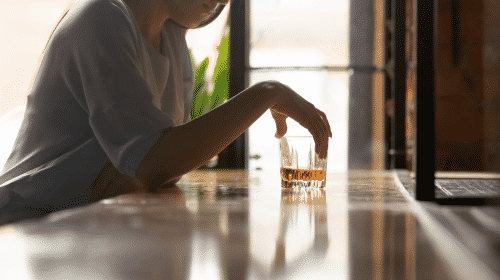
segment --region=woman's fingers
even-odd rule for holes
[[[333,137],[330,125],[325,113],[321,111],[318,108],[317,110],[318,112],[322,118],[323,122],[327,125],[329,137],[331,138]]]
[[[301,98],[306,106],[304,118],[308,120],[302,125],[307,128],[312,135],[314,139],[315,143],[315,150],[321,160],[327,158],[329,136],[332,136],[331,130],[326,116],[323,112],[319,110],[312,104]]]
[[[315,142],[315,146],[316,152],[319,156],[320,159],[325,159],[327,156],[329,143],[329,139],[328,135],[324,134],[314,138]]]
[[[315,129],[312,131],[310,131],[314,139],[315,143],[315,150],[318,155],[320,159],[324,159],[327,157],[328,145],[329,135],[329,131],[327,127],[327,124],[323,121],[321,117],[317,117],[319,118],[315,121]],[[319,115],[319,112],[318,114],[315,115]]]
[[[275,121],[277,130],[275,136],[276,138],[280,138],[285,135],[287,131],[287,127],[286,120],[287,116],[272,109],[271,110],[271,114]]]
[[[330,126],[325,113],[317,109],[314,105],[303,98],[289,87],[278,82],[272,82],[280,92],[280,99],[277,104],[271,108],[272,115],[276,122],[277,127],[277,131],[276,135],[278,138],[282,136],[286,133],[287,126],[285,121],[287,117],[291,117],[311,133],[315,141],[316,151],[321,159],[326,159],[328,147],[328,139],[333,136],[331,130]]]
[[[326,134],[328,138],[330,134],[330,130],[329,125],[327,121],[325,123],[326,116],[323,112],[317,109],[313,104],[309,103],[309,107],[310,109],[308,110],[309,114],[309,118],[311,118],[312,122],[311,126],[313,130],[310,130],[311,134],[315,134],[320,135]]]

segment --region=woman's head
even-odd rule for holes
[[[229,1],[230,0],[163,0],[169,12],[169,19],[173,22],[185,28],[189,29],[200,28],[212,22],[218,17]]]
[[[201,22],[196,28],[201,28],[207,25],[212,22],[218,17],[225,7],[226,5],[219,4],[214,13],[207,19]]]

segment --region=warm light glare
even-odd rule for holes
[[[336,1],[324,0],[311,1],[305,0],[252,0],[252,11],[257,12],[268,12],[274,9],[279,9],[280,13],[281,11],[288,12],[286,11],[294,12],[298,10],[305,12],[326,12],[330,13],[335,12],[341,12],[348,13],[349,5],[350,2],[345,0]]]
[[[20,236],[13,226],[0,226],[0,270],[2,273],[2,279],[30,279],[28,267],[25,256],[24,246]]]
[[[250,85],[267,80],[276,80],[286,84],[326,114],[331,126],[333,137],[329,143],[327,171],[332,172],[345,172],[347,168],[349,77],[346,71],[332,72],[319,70],[314,71],[313,67],[333,66],[344,67],[348,65],[348,46],[349,0],[338,1],[320,0],[316,1],[294,0],[252,0],[250,15],[250,67],[255,69],[250,72]],[[270,201],[251,199],[250,210],[250,243],[257,243],[264,246],[251,246],[251,255],[256,267],[268,273],[276,273],[283,267],[291,271],[298,270],[303,266],[309,267],[307,275],[292,274],[291,278],[306,279],[347,279],[349,274],[348,259],[348,234],[347,211],[339,211],[341,205],[346,205],[346,199],[341,196],[336,201],[337,205],[328,205],[322,209],[314,209],[307,204],[310,194],[298,193],[295,201]],[[270,179],[260,182],[254,192],[250,192],[250,196],[258,197],[258,189],[281,193],[279,171],[279,141],[275,138],[276,126],[269,110],[249,128],[249,169],[250,177],[262,176]],[[328,238],[324,254],[337,265],[325,269],[310,256],[316,234],[326,228],[329,235],[321,238]],[[309,135],[311,134],[294,120],[287,119],[288,130],[286,135]],[[327,192],[344,191],[338,187],[332,188],[327,175]],[[286,67],[307,67],[310,69],[283,69]],[[317,221],[327,222],[316,226]],[[276,240],[267,237],[278,236]],[[286,213],[293,216],[281,216]],[[252,159],[258,155],[260,159]]]
[[[212,236],[203,234],[202,232],[195,232],[193,236],[191,252],[191,265],[189,274],[190,274],[189,279],[218,279],[225,274],[222,274],[220,260],[220,254],[217,242]]]
[[[214,72],[219,52],[217,48],[221,41],[222,36],[224,36],[224,29],[229,15],[230,5],[227,5],[220,15],[213,22],[202,28],[198,29],[191,29],[186,32],[186,40],[188,47],[191,51],[195,65],[199,65],[204,59],[208,57],[209,61],[206,74],[206,78],[208,82],[208,89],[209,91],[213,90],[213,83],[211,82]]]
[[[287,85],[326,114],[333,133],[329,146],[327,171],[332,172],[345,172],[347,167],[348,123],[348,102],[349,98],[348,85],[349,78],[347,71],[325,71],[321,67],[348,67],[348,50],[349,0],[337,1],[320,0],[314,1],[294,0],[290,1],[276,0],[269,1],[253,0],[250,11],[250,67],[254,69],[250,71],[250,86],[262,81],[275,80]],[[274,136],[277,127],[269,111],[267,112],[249,128],[249,147],[251,157],[259,154],[260,160],[250,160],[249,170],[278,171],[278,143]],[[311,135],[308,131],[292,119],[287,119],[288,130],[286,135]]]
[[[330,172],[344,172],[347,168],[347,159],[348,125],[347,121],[348,111],[348,74],[344,72],[329,73],[325,72],[300,71],[264,72],[252,71],[250,78],[250,82],[254,84],[260,81],[267,80],[277,80],[288,85],[307,100],[312,103],[319,109],[325,112],[329,121],[332,130],[333,136],[329,141],[328,160],[327,170]],[[269,110],[249,128],[250,155],[254,155],[258,154],[262,157],[257,160],[250,160],[250,170],[259,167],[266,170],[275,170],[279,173],[279,164],[278,141],[274,136],[276,132],[276,125]],[[303,136],[311,135],[305,128],[292,119],[287,119],[288,130],[286,135]]]
[[[320,51],[312,48],[308,49],[292,48],[281,48],[279,49],[254,49],[250,54],[250,64],[253,67],[264,67],[272,65],[274,67],[314,67],[325,63],[325,59]]]
[[[0,128],[2,135],[0,142],[0,168],[2,168],[11,150],[22,120],[27,99],[28,90],[31,80],[35,73],[39,59],[50,35],[59,17],[70,1],[69,0],[59,1],[52,0],[38,1],[31,0],[19,1],[10,0],[0,2],[0,38],[5,38],[0,41],[0,99],[2,100],[0,108]]]

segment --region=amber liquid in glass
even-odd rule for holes
[[[326,174],[326,170],[317,170],[299,169],[285,168],[281,168],[280,172],[281,174],[281,183],[283,188],[300,187],[319,187],[323,188],[325,183]]]

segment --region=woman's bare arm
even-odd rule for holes
[[[286,130],[285,119],[290,116],[310,131],[315,140],[317,150],[321,156],[325,157],[328,146],[328,136],[331,136],[331,130],[324,114],[289,88],[277,82],[263,82],[248,88],[215,109],[185,124],[166,129],[162,135],[149,151],[139,166],[136,176],[148,189],[154,190],[165,182],[172,181],[186,173],[204,164],[210,159],[218,154],[232,142],[270,108],[277,123],[278,137],[282,137]]]

